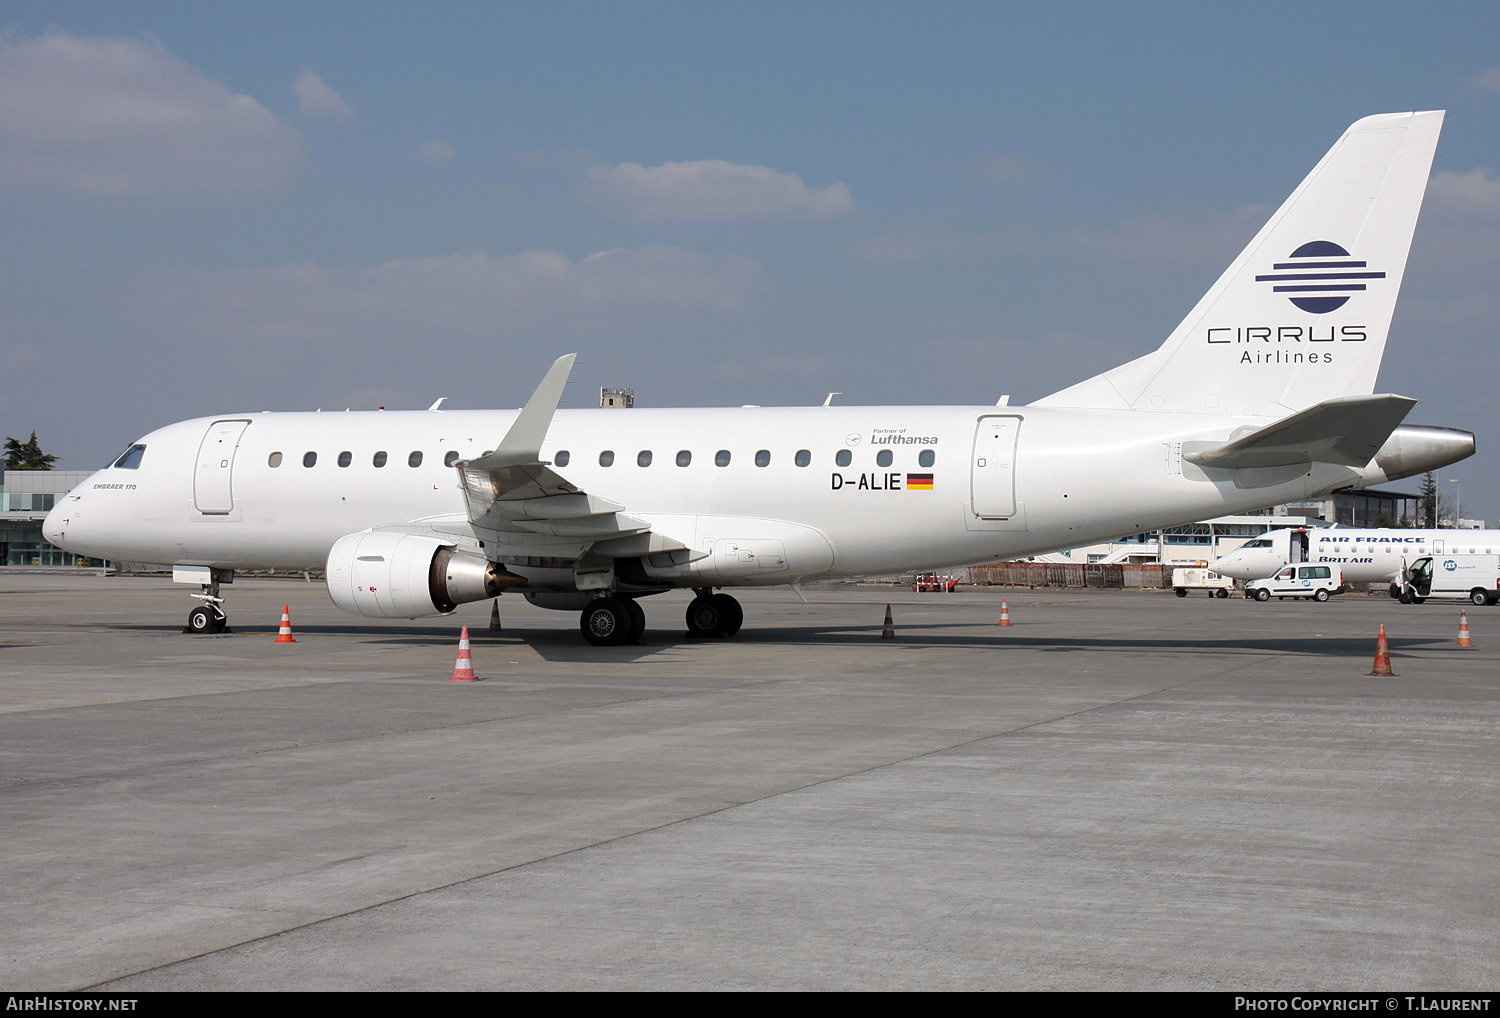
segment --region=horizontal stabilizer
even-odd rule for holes
[[[1224,444],[1194,452],[1184,451],[1184,458],[1201,466],[1234,469],[1277,466],[1305,462],[1323,462],[1357,467],[1368,464],[1418,401],[1392,394],[1331,398]]]

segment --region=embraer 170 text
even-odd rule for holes
[[[219,590],[239,568],[324,569],[333,602],[354,615],[393,618],[432,616],[514,589],[542,607],[579,611],[584,638],[601,646],[638,640],[645,626],[641,598],[677,587],[694,590],[686,624],[693,635],[733,635],[743,615],[727,589],[936,568],[1043,552],[1408,476],[1459,460],[1474,451],[1469,432],[1400,426],[1415,400],[1372,392],[1444,114],[1423,112],[1369,116],[1350,127],[1158,350],[1025,406],[840,407],[557,411],[574,356],[559,357],[521,411],[230,413],[170,425],[143,437],[55,506],[44,526],[48,541],[79,554],[129,561],[173,563],[175,579],[202,585],[188,628],[213,632],[226,622]]]

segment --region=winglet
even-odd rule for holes
[[[577,355],[570,353],[557,359],[548,371],[498,446],[491,453],[469,462],[468,467],[485,470],[538,462],[540,458],[540,449],[562,396],[564,388]]]

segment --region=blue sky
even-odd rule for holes
[[[591,406],[599,384],[633,385],[642,405],[808,404],[837,389],[846,403],[1029,401],[1154,348],[1350,121],[1374,112],[1449,109],[1380,384],[1423,401],[1410,420],[1474,429],[1481,453],[1442,475],[1460,478],[1468,514],[1500,519],[1500,482],[1491,453],[1500,281],[1500,8],[1497,4],[1055,4],[731,3],[338,4],[0,3],[0,379],[0,431],[38,437],[71,468],[92,467],[151,427],[190,416],[236,410],[388,406],[517,406],[558,353],[580,351],[570,403]]]

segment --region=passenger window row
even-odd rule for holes
[[[810,450],[802,449],[793,454],[793,462],[798,467],[807,467],[813,462]],[[754,454],[753,461],[757,467],[768,467],[773,459],[770,450],[761,449]],[[918,465],[925,468],[934,466],[935,460],[935,450],[925,449],[918,454]],[[841,449],[835,456],[836,466],[849,467],[854,459],[850,449]],[[894,458],[892,450],[884,449],[876,454],[876,466],[887,467],[892,465]],[[693,454],[689,449],[676,452],[675,463],[678,467],[687,467],[693,462]],[[732,452],[721,449],[715,453],[714,464],[719,467],[728,467],[732,460]],[[552,463],[559,467],[567,467],[571,461],[570,450],[559,450],[553,456]],[[603,450],[598,455],[598,463],[602,468],[614,465],[616,453],[612,450]],[[638,467],[649,467],[653,461],[653,453],[650,449],[637,452],[636,460]]]
[[[793,462],[798,467],[809,467],[812,462],[812,453],[805,448],[794,453]],[[893,451],[883,448],[875,456],[877,467],[890,467],[894,460]],[[772,460],[772,452],[762,449],[753,454],[753,462],[758,467],[768,467]],[[918,455],[918,465],[924,468],[932,467],[935,462],[935,451],[925,448]],[[834,457],[836,466],[847,467],[853,463],[853,452],[843,448]],[[728,467],[732,460],[732,452],[721,449],[714,454],[714,464],[718,467]],[[675,463],[678,467],[689,467],[693,460],[693,454],[689,449],[676,452]],[[645,468],[652,465],[654,453],[650,450],[640,450],[636,457],[637,466]],[[554,454],[552,462],[559,467],[567,467],[571,460],[570,450],[560,450]],[[598,464],[603,467],[612,466],[615,460],[614,450],[604,450],[598,454]],[[422,466],[424,455],[421,450],[413,450],[407,457],[408,466],[414,468]],[[382,450],[374,453],[371,462],[375,468],[386,467],[389,452]],[[348,450],[340,452],[336,458],[337,465],[341,468],[352,466],[353,454]],[[303,467],[312,468],[317,464],[319,454],[315,451],[306,451],[302,458]],[[443,462],[445,467],[453,467],[462,456],[457,450],[450,450],[444,455]],[[268,466],[274,468],[282,466],[285,457],[281,451],[275,451],[268,456]]]
[[[372,465],[377,468],[386,467],[388,460],[388,451],[381,450],[374,453],[371,460]],[[349,451],[341,451],[336,458],[337,465],[343,469],[352,465],[354,455]],[[407,457],[408,466],[414,468],[422,466],[424,458],[423,452],[415,449]],[[456,450],[450,450],[443,457],[443,466],[454,467],[462,455]],[[307,451],[302,458],[303,467],[313,468],[318,463],[318,453],[314,451]],[[284,460],[283,452],[275,451],[268,456],[268,467],[275,468],[281,466]]]

